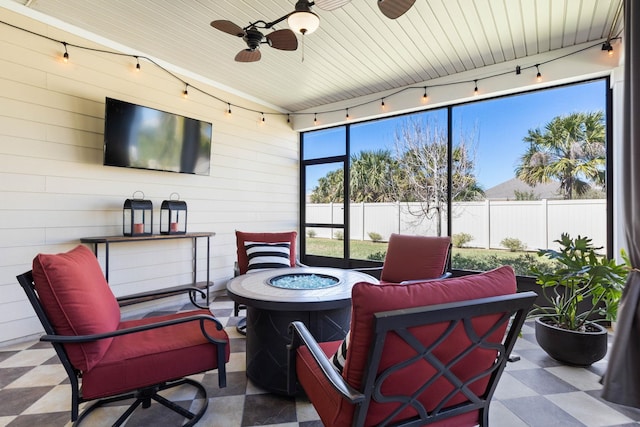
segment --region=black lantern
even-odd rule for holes
[[[126,199],[124,203],[123,212],[123,234],[126,236],[138,236],[151,235],[153,227],[153,203],[149,200],[144,200],[144,193],[137,191],[133,195],[133,199]],[[142,194],[142,198],[135,198],[137,192]]]
[[[187,227],[187,203],[179,200],[179,195],[176,193],[172,193],[169,200],[164,200],[161,205],[160,216],[160,234],[185,234]],[[172,199],[175,194],[177,199]]]

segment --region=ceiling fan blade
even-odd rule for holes
[[[239,37],[244,37],[244,31],[241,27],[230,21],[226,20],[215,20],[210,23],[212,27],[229,34]]]
[[[293,51],[297,49],[298,45],[298,41],[296,35],[292,30],[288,29],[283,29],[281,30],[274,31],[266,36],[270,46],[277,49],[289,51]]]
[[[323,10],[330,11],[341,7],[345,5],[351,1],[352,0],[315,0],[314,3],[317,7]]]
[[[401,16],[411,8],[415,2],[415,0],[378,0],[378,4],[379,8],[383,14],[387,17],[391,19],[395,19]]]
[[[261,58],[261,52],[258,50],[243,49],[245,50],[240,51],[235,57],[235,61],[240,62],[255,62],[260,60]]]

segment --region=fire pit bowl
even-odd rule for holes
[[[332,287],[338,285],[341,281],[336,277],[327,274],[307,273],[289,273],[291,274],[278,275],[267,280],[268,284],[275,287],[285,289],[309,290],[316,289],[322,289]]]

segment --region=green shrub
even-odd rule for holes
[[[372,242],[381,242],[382,240],[382,235],[376,232],[369,232],[368,235]]]
[[[457,233],[452,235],[452,242],[453,246],[457,248],[461,248],[466,244],[473,240],[473,236],[467,233]]]
[[[334,238],[338,240],[343,240],[344,238],[344,232],[342,230],[338,230],[334,232]]]
[[[316,237],[317,234],[315,230],[311,229],[308,229],[306,233],[309,238],[313,238]]]
[[[384,259],[386,255],[386,251],[381,251],[373,253],[372,253],[367,256],[368,261],[369,260],[380,261],[384,261]]]
[[[501,243],[502,246],[510,250],[508,251],[514,252],[523,251],[526,249],[526,245],[520,240],[516,238],[511,238],[507,237],[502,240]]]
[[[535,266],[539,271],[550,272],[556,271],[557,267],[555,263],[543,260],[531,253],[522,254],[516,257],[506,255],[500,256],[494,254],[480,257],[470,256],[465,256],[459,253],[454,253],[452,257],[452,266],[456,269],[476,271],[487,271],[502,265],[510,265],[514,270],[516,275],[523,276],[532,276],[531,267]]]

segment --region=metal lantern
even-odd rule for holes
[[[144,193],[138,191],[133,194],[133,198],[125,200],[123,208],[123,234],[126,236],[143,236],[152,234],[153,224],[153,203],[149,200],[144,200]],[[141,198],[137,198],[135,197],[137,193],[143,194]]]
[[[178,193],[172,193],[169,200],[164,200],[161,205],[160,214],[160,234],[185,234],[187,229],[187,205],[185,201],[180,201]],[[172,199],[175,194],[178,199]]]

